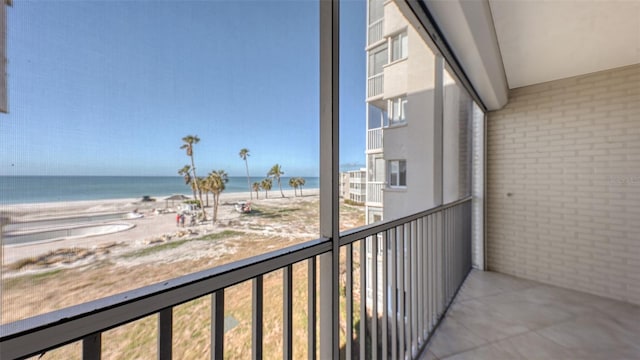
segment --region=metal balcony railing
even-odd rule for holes
[[[368,45],[374,44],[382,39],[383,39],[383,32],[384,18],[379,19],[368,25]]]
[[[383,145],[383,133],[382,128],[378,128],[376,129],[371,129],[367,130],[367,150],[377,150],[382,149]]]
[[[379,74],[375,75],[368,78],[367,94],[368,98],[371,98],[382,94],[384,90],[384,77],[383,72]]]
[[[383,193],[382,191],[384,187],[384,182],[368,182],[367,185],[367,202],[377,204],[382,204],[383,200]]]
[[[340,319],[348,334],[345,349],[348,358],[395,358],[416,357],[427,342],[471,267],[471,202],[470,198],[399,219],[348,231],[340,235],[339,244],[347,256],[340,264],[340,272],[346,272],[345,292],[340,295],[346,304],[346,315]],[[318,239],[208,270],[191,274],[146,287],[0,326],[0,359],[27,358],[81,339],[83,359],[100,359],[102,348],[111,346],[102,342],[102,333],[153,314],[158,314],[157,336],[158,340],[157,355],[159,359],[170,359],[172,355],[173,308],[193,299],[209,296],[211,300],[211,358],[222,359],[224,355],[224,331],[225,289],[241,282],[252,280],[252,353],[254,358],[262,358],[263,330],[263,276],[277,270],[283,270],[283,358],[292,359],[293,332],[292,309],[293,305],[292,266],[302,261],[307,263],[308,299],[307,343],[309,358],[316,359],[318,346],[317,325],[319,316],[317,284],[316,258],[332,251],[331,239]],[[378,253],[378,241],[366,241],[373,238],[382,239],[381,261],[366,261],[366,243],[372,244],[372,253]],[[367,304],[364,289],[372,288],[374,295],[380,288],[388,295]],[[369,281],[365,275],[359,276],[360,292],[354,291],[354,275],[359,266],[359,274],[364,274],[369,266],[374,277]],[[354,252],[359,249],[360,263],[354,262]],[[359,311],[359,327],[354,321],[355,311]],[[378,266],[382,267],[382,279],[378,279]],[[332,328],[331,332],[340,332],[340,328]]]

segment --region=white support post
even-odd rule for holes
[[[339,59],[339,0],[320,0],[320,175],[320,228],[321,236],[330,239],[332,243],[332,252],[320,256],[320,303],[319,307],[320,313],[320,359],[337,359],[339,355],[339,205],[338,201],[339,191],[338,187],[339,181]]]
[[[433,151],[434,161],[433,175],[434,192],[434,206],[438,206],[443,205],[443,119],[443,109],[444,93],[443,84],[444,58],[440,55],[435,55],[435,62],[434,109]]]

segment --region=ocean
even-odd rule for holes
[[[128,198],[141,198],[146,195],[160,198],[176,194],[184,194],[192,197],[192,189],[185,184],[183,178],[178,176],[164,177],[103,176],[0,176],[0,205],[28,203],[37,203]],[[229,181],[226,185],[225,193],[248,192],[246,177],[238,176],[236,177],[229,177]],[[306,183],[303,189],[314,189],[319,188],[319,177],[304,177]],[[290,190],[289,177],[282,177],[281,181],[283,190]],[[251,177],[251,183],[261,181],[263,177]],[[279,191],[276,182],[271,191]]]

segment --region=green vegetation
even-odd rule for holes
[[[344,199],[344,204],[348,205],[357,206],[364,206],[364,203],[354,201],[350,199]]]
[[[259,182],[255,182],[252,184],[252,188],[256,193],[256,199],[259,199],[259,192],[261,189],[261,183]]]
[[[279,188],[281,192],[281,195],[284,199],[284,194],[282,190],[281,181],[281,176],[285,174],[282,170],[282,167],[278,164],[274,164],[267,174],[267,176],[276,180],[278,184]]]
[[[29,286],[39,285],[40,283],[50,279],[63,272],[63,269],[55,269],[49,271],[33,274],[4,279],[2,285],[4,290],[8,291],[12,288],[21,284],[29,284]]]
[[[266,178],[261,181],[260,185],[263,190],[265,190],[265,198],[268,199],[268,191],[272,189],[272,185],[273,183],[271,178]]]
[[[165,243],[142,249],[125,254],[123,257],[128,258],[141,257],[145,256],[162,251],[176,248],[188,241],[189,240],[176,240],[178,241],[173,241]]]
[[[226,183],[228,182],[228,177],[227,173],[223,170],[215,170],[208,174],[205,185],[208,191],[212,192],[214,199],[213,220],[214,224],[217,219],[217,215],[220,198],[220,194],[224,191],[226,187]]]
[[[245,216],[250,216],[264,218],[268,219],[281,218],[286,214],[293,213],[302,209],[300,208],[292,208],[276,209],[268,208],[270,209],[253,208],[251,213],[245,214]]]
[[[297,196],[297,189],[300,188],[300,196],[302,196],[302,186],[305,185],[306,181],[304,178],[300,177],[291,177],[289,181],[289,185],[294,188],[294,196]]]
[[[229,238],[231,237],[244,235],[244,233],[239,231],[227,230],[221,231],[223,232],[209,234],[199,238],[192,240],[203,241],[208,241],[219,240]]]
[[[182,138],[182,140],[185,143],[179,149],[186,149],[186,155],[190,158],[191,162],[191,166],[187,170],[187,174],[189,169],[193,174],[191,178],[191,184],[194,184],[195,187],[194,192],[194,199],[197,191],[200,195],[199,197],[200,203],[203,204],[202,198],[202,194],[200,189],[197,175],[196,175],[194,158],[193,153],[193,146],[199,142],[200,138],[196,135],[188,135]],[[203,207],[202,210],[202,216],[206,221],[206,213]],[[184,170],[190,165],[185,165],[179,172]],[[195,179],[195,181],[192,180]]]
[[[190,239],[177,240],[164,243],[150,247],[134,251],[123,255],[124,258],[129,258],[142,257],[159,252],[176,248],[182,245],[187,242],[194,241],[212,241],[224,239],[236,236],[244,235],[243,232],[228,230],[221,231],[223,232],[209,234],[201,237]]]

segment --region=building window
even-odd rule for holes
[[[404,32],[391,37],[391,62],[406,58],[407,57],[408,41],[407,34],[408,33]]]
[[[389,163],[389,187],[393,188],[406,187],[406,160],[390,160]]]
[[[384,0],[372,0],[370,1],[369,2],[369,24],[371,24],[383,18],[384,16]]]
[[[369,65],[368,69],[370,77],[383,73],[383,67],[387,62],[387,48],[385,43],[384,45],[369,52]]]
[[[406,114],[407,96],[401,97],[389,100],[390,106],[389,104],[390,113],[389,120],[389,124],[392,125],[401,124],[406,122]]]

